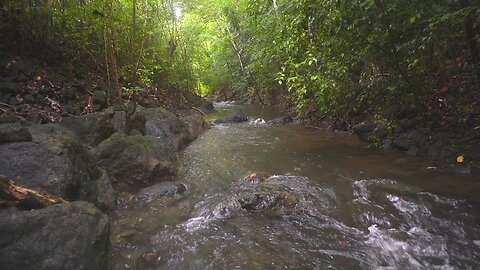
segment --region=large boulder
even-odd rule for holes
[[[12,180],[0,175],[0,209],[15,207],[26,210],[43,208],[50,205],[61,203],[67,202],[62,198],[53,196],[49,194],[43,192],[30,189],[24,186],[18,185]]]
[[[202,116],[203,115],[197,114],[192,114],[181,118],[187,125],[188,135],[189,133],[188,139],[191,141],[195,139],[207,129],[208,129],[208,125]]]
[[[12,208],[0,212],[0,265],[11,270],[36,269],[40,270],[73,269],[84,270],[106,269],[107,265],[109,238],[109,218],[91,204],[86,202],[73,202],[54,205],[42,209],[30,211],[22,211]]]
[[[92,152],[97,161],[98,165],[106,170],[109,176],[113,177],[115,189],[120,190],[145,187],[152,183],[169,179],[176,171],[175,163],[176,158],[170,149],[158,143],[155,139],[141,135],[129,136],[122,134],[116,133],[108,139],[99,144]]]
[[[0,124],[0,143],[11,142],[31,141],[32,137],[30,133],[27,128],[23,127],[20,123],[8,123],[4,124]]]
[[[377,128],[377,124],[373,123],[360,123],[352,126],[352,130],[357,134],[361,134],[365,133],[372,132]]]
[[[67,128],[73,132],[80,140],[88,145],[96,146],[101,142],[111,136],[115,131],[115,127],[112,121],[112,115],[108,113],[102,112],[94,112],[96,113],[85,114],[87,115],[69,117],[63,118],[60,122],[61,125]]]
[[[72,132],[56,124],[49,124],[29,127],[32,138],[32,142],[14,142],[0,145],[0,173],[29,188],[41,191],[70,200],[83,200],[91,202],[103,209],[111,209],[114,205],[114,194],[109,179],[103,170],[97,166],[95,161],[88,151]]]
[[[189,142],[191,141],[190,137],[189,126],[172,113],[165,109],[161,108],[146,108],[145,111],[145,135],[151,136],[170,148],[177,150],[182,148]]]
[[[220,117],[213,122],[219,124],[228,123],[239,123],[248,121],[248,117],[246,116],[242,113],[238,112],[235,112],[228,115],[221,117]]]

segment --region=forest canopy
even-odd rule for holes
[[[472,0],[375,0],[353,1],[323,0],[226,0],[5,0],[0,3],[2,40],[7,40],[2,49],[26,55],[33,55],[48,61],[61,61],[68,66],[90,65],[92,69],[106,77],[113,96],[121,96],[123,91],[130,91],[152,85],[181,96],[193,93],[225,99],[251,99],[266,104],[279,95],[301,115],[313,109],[339,118],[363,112],[377,113],[389,110],[442,108],[438,113],[434,111],[429,117],[445,117],[446,113],[462,119],[474,117],[480,76],[479,56],[480,2]],[[445,102],[444,96],[453,94],[455,100],[451,106]]]

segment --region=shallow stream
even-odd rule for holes
[[[122,205],[116,213],[112,226],[112,241],[111,264],[113,269],[480,269],[480,181],[472,176],[449,173],[427,168],[432,166],[430,161],[407,156],[403,153],[369,149],[352,134],[333,133],[299,124],[270,125],[257,118],[268,120],[279,116],[277,112],[253,106],[222,103],[217,105],[217,112],[212,118],[234,111],[241,111],[253,118],[248,123],[215,125],[182,152],[178,181],[186,185],[186,191],[175,195],[152,198],[138,198]],[[235,190],[235,182],[254,172],[263,172],[273,175],[286,175],[288,189],[299,197],[299,203],[290,211],[240,211],[231,215],[219,214],[218,205],[230,199]]]

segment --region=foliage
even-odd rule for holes
[[[300,115],[313,108],[340,117],[368,111],[378,112],[426,106],[425,98],[454,83],[458,73],[480,76],[477,32],[480,28],[480,5],[474,0],[374,0],[352,1],[326,0],[182,0],[6,0],[0,8],[6,17],[1,23],[23,50],[43,53],[47,58],[59,53],[74,63],[87,59],[109,78],[109,82],[119,82],[131,86],[155,85],[184,95],[188,92],[212,94],[225,98],[257,97],[261,99],[268,98],[270,92],[279,91],[294,102]],[[458,109],[458,114],[470,111]]]

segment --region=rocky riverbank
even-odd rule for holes
[[[434,129],[421,125],[418,119],[412,118],[407,118],[388,124],[384,122],[374,121],[361,122],[351,126],[351,131],[359,136],[359,138],[369,143],[371,147],[376,147],[388,151],[396,150],[405,152],[408,155],[413,156],[426,157],[432,160],[432,169],[438,168],[464,174],[480,174],[480,127],[458,130],[454,128]]]
[[[180,97],[153,87],[135,88],[133,92],[125,88],[120,101],[113,102],[108,95],[109,87],[105,79],[79,67],[70,70],[55,66],[49,66],[39,60],[8,57],[0,60],[0,264],[16,269],[107,269],[110,244],[109,216],[125,197],[131,197],[144,188],[174,185],[169,183],[177,174],[177,154],[189,143],[200,135],[209,126],[202,117],[213,110],[212,104],[195,95],[185,93]]]
[[[132,113],[110,107],[103,111],[77,116],[62,117],[57,123],[36,124],[13,117],[3,117],[0,126],[0,169],[1,181],[20,185],[20,189],[61,199],[43,207],[28,207],[28,203],[19,204],[6,190],[0,190],[0,204],[4,210],[0,210],[0,264],[8,265],[10,269],[27,269],[34,266],[38,269],[104,269],[108,266],[107,255],[110,244],[109,215],[125,196],[133,196],[143,188],[152,186],[165,185],[175,176],[177,169],[177,154],[189,143],[200,135],[208,126],[200,112],[196,110],[181,113],[186,116],[180,117],[161,107],[145,108],[139,105]]]
[[[410,156],[426,157],[432,161],[431,169],[439,168],[463,174],[480,174],[480,115],[478,110],[465,120],[451,111],[452,104],[447,108],[437,108],[430,104],[424,111],[418,110],[394,112],[388,110],[377,117],[373,117],[373,113],[364,112],[338,118],[318,110],[315,105],[309,106],[301,120],[312,126],[325,128],[332,131],[350,132],[357,135],[362,140],[368,143],[368,147],[381,149],[387,151],[401,151]],[[285,99],[284,93],[275,93],[265,102],[273,107],[277,107],[287,115],[296,115],[294,103]],[[460,99],[457,94],[451,93],[449,99]],[[250,103],[258,104],[257,100],[251,98]],[[444,118],[437,116],[444,114]]]

